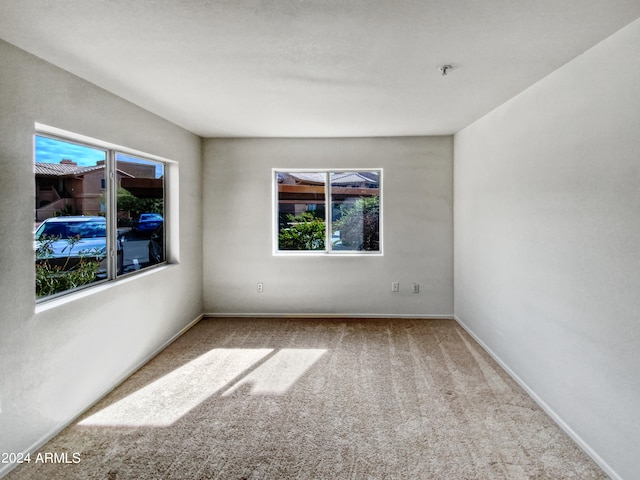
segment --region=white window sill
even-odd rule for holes
[[[129,274],[111,281],[106,280],[95,285],[85,287],[73,292],[49,299],[43,299],[37,302],[35,306],[35,314],[36,314],[60,307],[86,297],[98,294],[125,283],[134,282],[144,277],[158,273],[175,267],[178,264],[165,264],[155,267],[146,269],[142,271]]]

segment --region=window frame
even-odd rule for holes
[[[106,241],[106,257],[107,269],[106,278],[93,281],[87,284],[45,296],[39,297],[34,293],[36,306],[54,300],[58,300],[78,292],[85,292],[92,289],[97,289],[111,283],[130,278],[139,274],[148,272],[169,264],[176,262],[169,240],[169,232],[175,228],[171,219],[170,187],[172,183],[170,171],[176,162],[169,159],[130,148],[41,124],[35,123],[33,137],[33,163],[36,164],[36,137],[42,137],[105,152],[105,168],[103,180],[105,195],[105,215],[107,232]],[[130,156],[156,164],[162,164],[163,170],[163,206],[164,230],[163,234],[164,260],[160,263],[149,265],[138,270],[118,274],[117,257],[118,232],[117,221],[117,193],[118,189],[117,172],[118,155]]]
[[[272,185],[272,243],[274,256],[329,256],[333,257],[356,256],[372,256],[376,257],[383,256],[383,168],[379,167],[371,168],[354,167],[356,168],[273,168],[271,173]],[[331,174],[347,172],[374,172],[378,173],[379,223],[378,231],[379,239],[379,247],[378,251],[354,250],[334,250],[331,240],[332,232],[332,224]],[[321,173],[325,175],[324,193],[325,209],[324,221],[325,225],[325,248],[321,250],[279,250],[279,209],[278,174],[294,174],[296,173]]]

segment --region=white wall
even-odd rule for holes
[[[204,306],[207,313],[272,314],[306,314],[451,315],[453,311],[452,202],[452,137],[432,137],[425,138],[331,139],[208,139],[204,144],[203,215],[204,243]],[[383,168],[383,256],[318,257],[274,256],[272,241],[272,168]],[[401,293],[391,293],[391,281],[400,281]],[[412,282],[420,283],[420,294],[410,293]],[[256,292],[256,282],[264,282],[264,293]]]
[[[0,452],[21,452],[50,435],[112,387],[114,383],[197,317],[202,311],[201,286],[201,140],[194,135],[4,42],[0,42],[0,133],[0,222],[2,235],[0,253]],[[171,199],[173,218],[179,218],[179,264],[154,271],[140,277],[118,282],[70,302],[57,302],[49,308],[35,306],[33,237],[35,193],[33,167],[33,138],[35,121],[177,161],[177,175],[179,196]]]
[[[457,317],[516,374],[603,463],[610,474],[630,480],[638,477],[640,458],[640,228],[640,19],[590,50],[455,136],[454,142],[455,236],[455,312]]]

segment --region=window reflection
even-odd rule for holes
[[[362,251],[379,251],[380,244],[379,235],[380,224],[379,177],[378,172],[373,171],[369,172],[330,172],[331,196],[331,241],[333,250]]]
[[[165,169],[162,163],[152,161],[118,153],[116,157],[116,167],[119,178],[119,184],[117,196],[117,224],[119,236],[124,239],[123,267],[118,274],[124,274],[139,270],[161,262],[165,261],[164,242],[164,202],[165,192],[164,183]]]
[[[34,214],[35,226],[35,248],[36,298],[46,297],[87,285],[107,278],[107,224],[106,220],[107,208],[105,193],[105,175],[107,151],[44,136],[36,135],[35,140],[35,158],[34,173],[36,198]],[[118,254],[119,261],[123,252],[120,248]]]
[[[307,172],[285,173],[277,173],[278,191],[278,250],[325,250],[326,235],[325,218],[325,194],[326,174],[322,172]]]
[[[98,148],[38,133],[35,137],[34,176],[35,180],[34,239],[36,283],[36,298],[56,296],[104,280],[110,280],[120,275],[136,271],[165,261],[164,223],[165,195],[165,164],[107,149]],[[114,181],[107,181],[107,172]],[[107,255],[108,251],[114,252],[112,256]]]
[[[380,213],[381,171],[377,170],[360,171],[276,172],[278,225],[277,230],[277,251],[367,252],[380,253]]]

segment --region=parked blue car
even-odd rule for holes
[[[163,217],[161,214],[153,213],[142,213],[137,220],[134,221],[132,226],[134,234],[141,235],[151,235],[157,228],[163,224]]]

